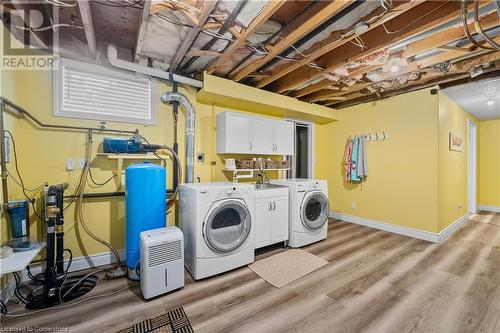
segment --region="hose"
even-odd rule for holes
[[[180,159],[178,155],[174,150],[174,149],[166,145],[161,147],[161,148],[169,151],[175,159],[177,163],[178,177],[180,179],[182,179],[182,170],[181,163]],[[172,196],[167,202],[167,208],[170,208],[176,200],[178,193],[179,186],[178,183],[172,195]]]
[[[82,173],[82,182],[79,191],[78,217],[78,221],[82,226],[87,234],[95,240],[105,246],[109,248],[113,253],[116,258],[115,266],[118,267],[122,265],[122,263],[118,251],[109,243],[95,235],[88,227],[85,222],[83,210],[84,200],[83,196],[84,194],[90,167],[90,161],[92,149],[92,131],[89,131],[88,140],[86,148],[85,157],[85,166]]]
[[[474,26],[477,32],[482,36],[485,41],[491,45],[494,50],[496,50],[500,51],[500,44],[496,43],[493,39],[489,37],[485,31],[483,30],[479,21],[479,0],[475,0],[474,5],[475,5],[474,10]]]

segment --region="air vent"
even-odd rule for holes
[[[171,262],[173,261],[182,259],[182,245],[181,240],[177,240],[177,241],[165,243],[160,244],[149,247],[148,252],[148,267],[153,267]]]

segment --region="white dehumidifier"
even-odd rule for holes
[[[184,252],[183,235],[180,229],[176,227],[168,227],[141,232],[140,236],[141,240],[140,265],[140,279],[143,296],[147,299],[166,293],[184,286]]]

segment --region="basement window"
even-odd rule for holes
[[[124,122],[142,124],[156,124],[156,112],[154,86],[154,79],[103,66],[66,59],[60,59],[58,69],[54,71],[53,83],[54,89],[54,116],[108,121]]]

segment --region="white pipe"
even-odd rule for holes
[[[175,74],[171,75],[171,73],[157,69],[147,67],[139,65],[135,63],[119,59],[116,45],[112,44],[108,44],[107,49],[107,57],[109,62],[114,66],[119,68],[136,72],[148,75],[170,81],[172,79],[176,82],[199,88],[203,88],[203,82],[198,80],[193,79]]]

